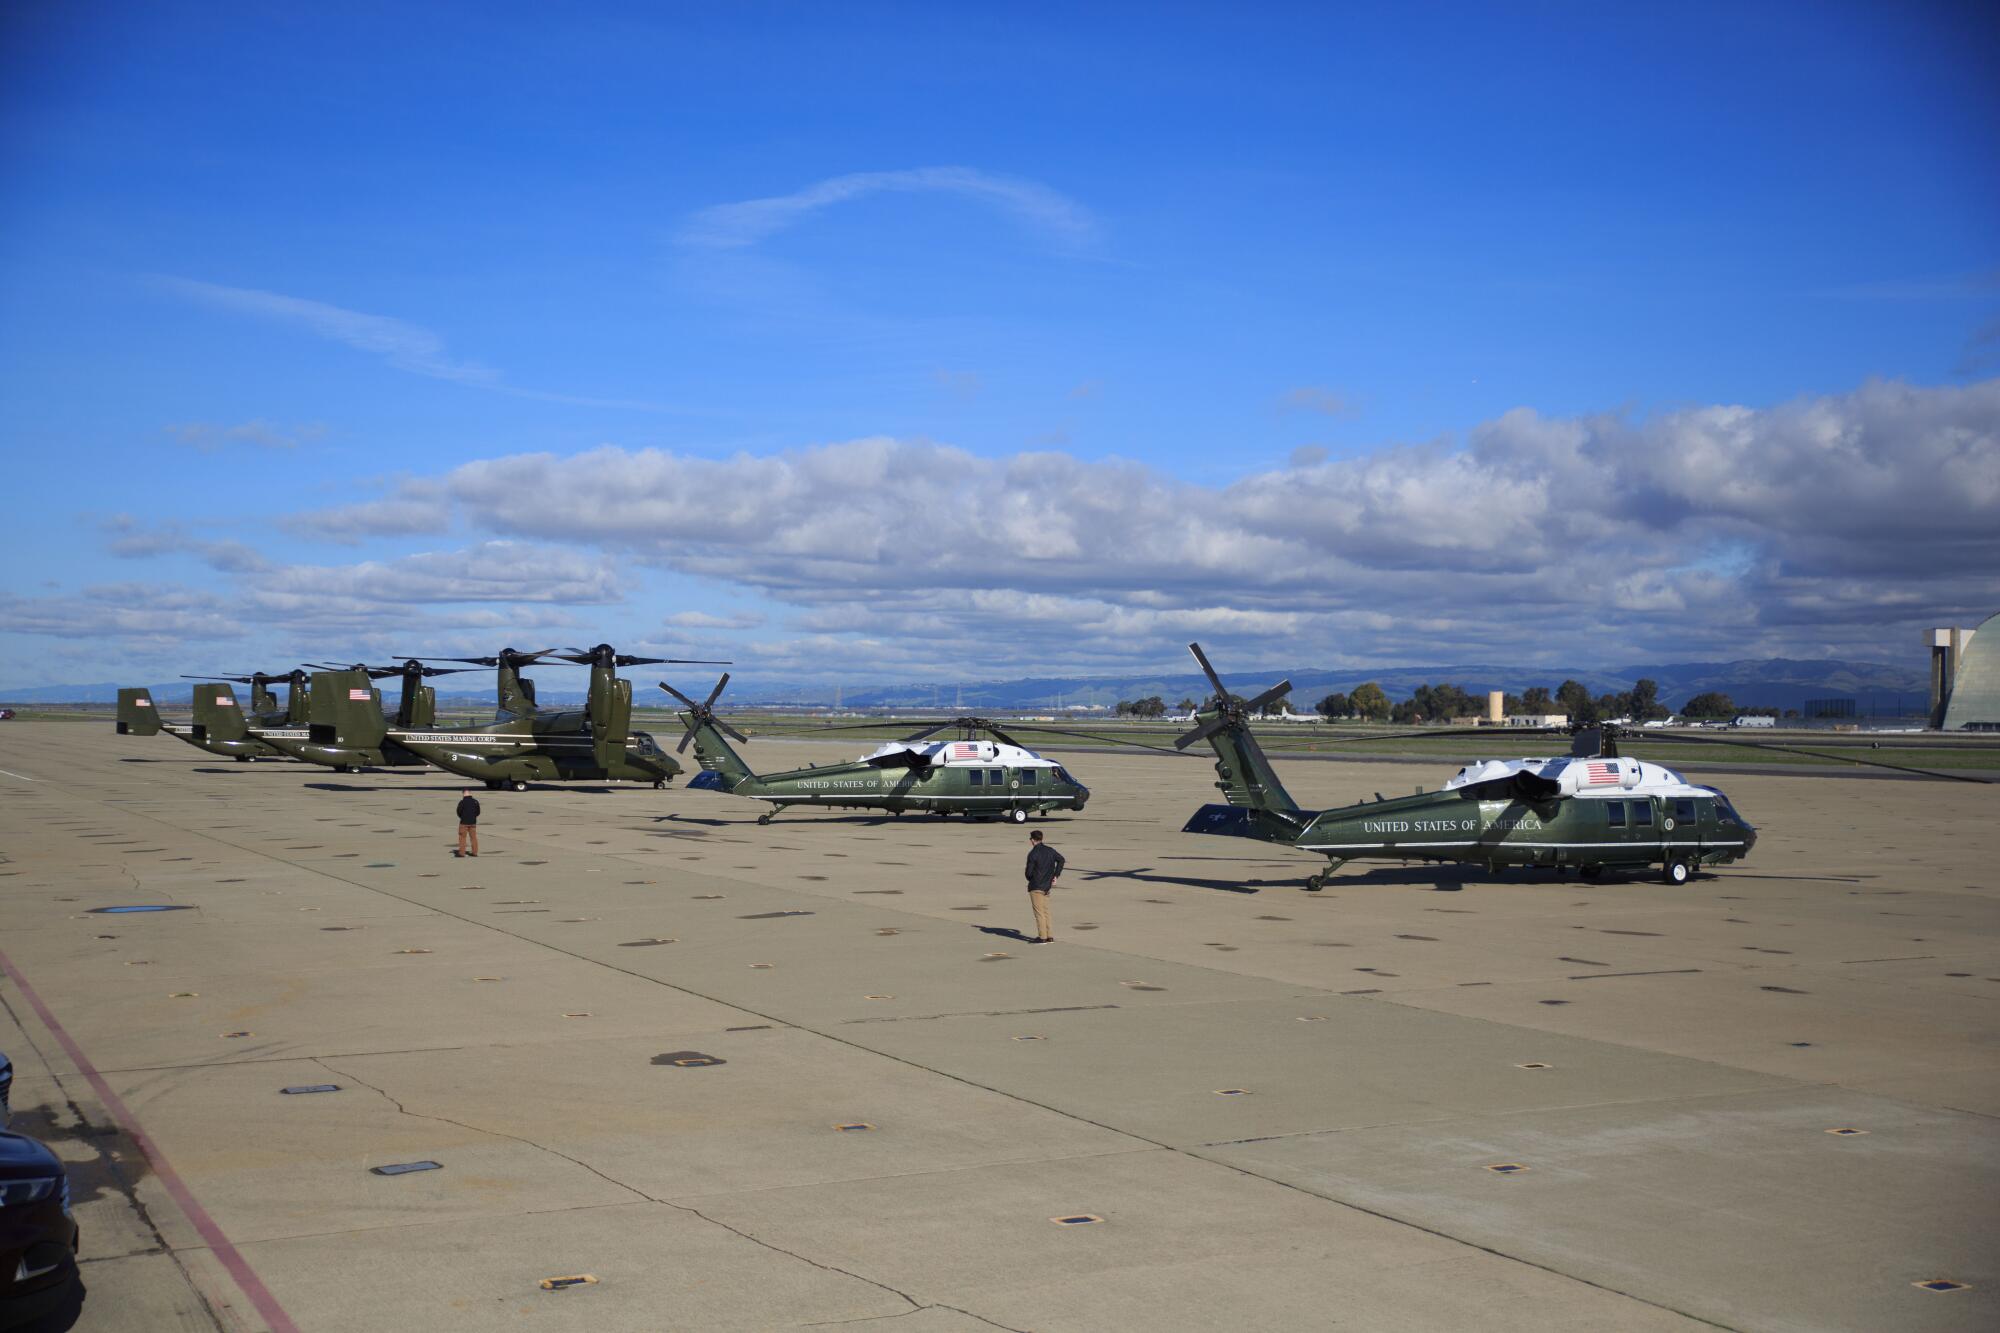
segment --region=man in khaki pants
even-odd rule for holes
[[[454,854],[459,857],[470,856],[477,857],[479,853],[477,823],[481,808],[480,804],[469,789],[464,789],[456,811],[459,823],[458,830],[458,845]]]
[[[1065,866],[1065,860],[1059,852],[1045,844],[1040,829],[1030,833],[1031,846],[1025,869],[1028,891],[1036,925],[1035,944],[1053,942],[1049,897],[1054,882]]]

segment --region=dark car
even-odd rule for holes
[[[70,1210],[69,1182],[63,1165],[44,1144],[26,1136],[0,1130],[0,1329],[11,1328],[55,1311],[69,1298],[77,1278],[76,1254],[80,1234]],[[0,1055],[0,1124],[5,1124],[5,1098],[12,1071],[5,1057]]]

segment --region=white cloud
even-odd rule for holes
[[[1318,386],[1299,386],[1281,395],[1278,405],[1283,411],[1308,412],[1338,418],[1354,416],[1359,410],[1349,398],[1333,390]]]
[[[1465,441],[1393,446],[1334,460],[1303,453],[1290,465],[1217,488],[1182,482],[1143,465],[1034,452],[987,459],[945,445],[877,438],[722,461],[606,446],[577,457],[518,455],[465,464],[438,481],[469,526],[520,539],[596,546],[772,597],[797,609],[798,628],[824,634],[941,637],[962,660],[1039,661],[1158,653],[1197,628],[1316,658],[1547,653],[1607,662],[1648,654],[1851,649],[1907,658],[1918,621],[1976,614],[2000,596],[2000,380],[1957,389],[1874,381],[1849,394],[1802,399],[1772,408],[1700,407],[1642,417],[1551,418],[1523,409],[1481,425]]]
[[[677,238],[683,246],[728,250],[749,247],[827,207],[877,193],[944,193],[958,195],[998,209],[1060,246],[1073,249],[1087,244],[1095,233],[1095,221],[1081,205],[1049,187],[1031,181],[992,174],[965,167],[948,166],[892,171],[855,173],[826,179],[787,195],[741,201],[703,209],[688,220]]]

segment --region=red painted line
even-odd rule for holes
[[[90,1084],[96,1095],[150,1163],[153,1173],[270,1328],[270,1333],[298,1333],[298,1328],[246,1260],[193,1195],[120,1097],[115,1093],[7,955],[0,950],[0,971],[10,975],[34,1010]]]

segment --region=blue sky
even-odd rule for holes
[[[167,671],[602,639],[737,660],[766,677],[930,678],[1168,664],[1199,634],[1254,662],[1628,661],[1787,654],[1916,660],[1921,626],[1982,619],[2000,600],[2000,24],[1980,5],[1415,8],[1072,6],[341,6],[337,10],[14,3],[0,17],[0,417],[11,505],[0,616],[0,685],[147,677]]]

